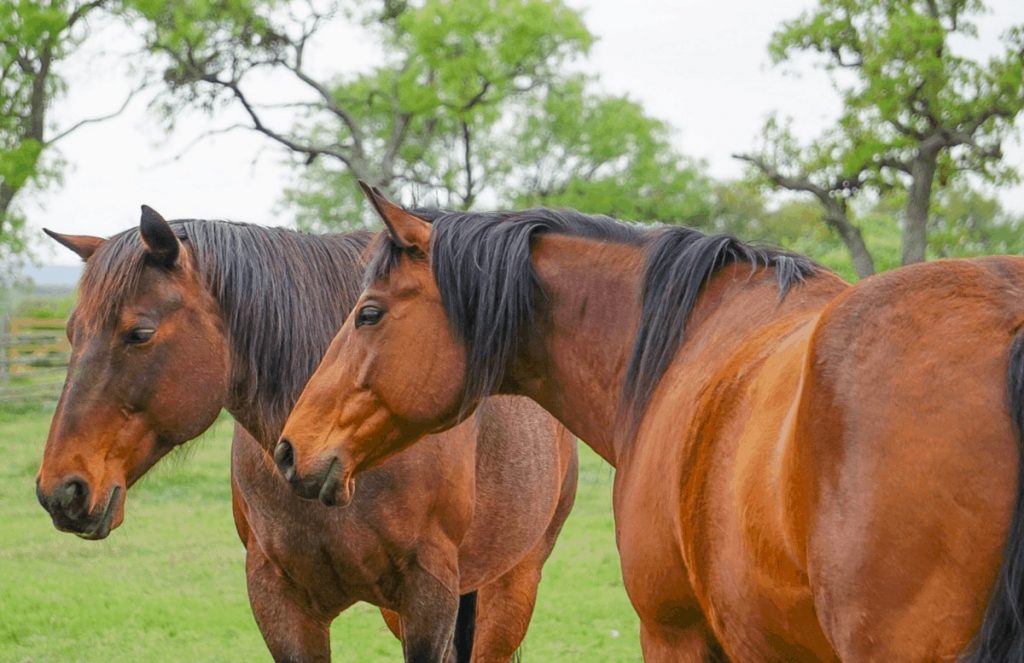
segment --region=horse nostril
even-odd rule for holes
[[[67,517],[73,519],[78,519],[85,515],[88,508],[89,496],[89,490],[87,484],[80,478],[74,477],[67,480],[58,488],[54,497],[56,503],[60,506]]]
[[[295,465],[294,450],[290,442],[286,439],[282,438],[275,448],[274,457],[275,462],[279,470],[286,480],[290,482],[295,478]]]

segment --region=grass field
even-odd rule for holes
[[[88,542],[56,531],[34,497],[34,480],[49,423],[49,412],[30,411],[22,414],[0,413],[0,623],[0,662],[99,661],[245,661],[270,660],[247,605],[244,575],[244,552],[234,531],[231,515],[228,458],[231,424],[225,417],[202,439],[193,443],[187,460],[168,458],[129,492],[125,523],[104,542]],[[531,629],[522,651],[524,661],[639,661],[638,623],[622,588],[614,542],[610,505],[611,469],[581,444],[582,467],[576,507],[546,568]],[[336,619],[331,633],[334,661],[401,661],[400,646],[387,630],[375,608],[361,603]]]

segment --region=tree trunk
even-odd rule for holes
[[[859,228],[851,227],[851,232],[848,234],[841,234],[841,237],[851,255],[855,271],[860,279],[873,275],[876,270],[873,258],[866,246]]]
[[[854,269],[860,279],[873,275],[876,271],[873,258],[865,243],[860,229],[849,220],[846,213],[845,205],[830,198],[822,201],[825,205],[825,221],[831,227],[836,230],[852,258]]]
[[[5,222],[10,207],[17,190],[5,183],[0,183],[0,233],[4,232]]]
[[[911,165],[911,182],[905,214],[905,225],[903,231],[901,260],[903,265],[922,262],[926,259],[928,222],[934,177],[937,169],[938,151],[922,148]]]

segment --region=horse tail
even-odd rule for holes
[[[475,631],[477,599],[477,592],[474,591],[460,596],[454,636],[454,644],[457,663],[470,663]]]
[[[963,659],[964,663],[1000,663],[1008,661],[1024,661],[1024,332],[1017,335],[1010,347],[1007,384],[1010,413],[1016,429],[1020,454],[1016,499],[1011,520],[1006,546],[994,589],[989,601],[980,631],[969,653]]]

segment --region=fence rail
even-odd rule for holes
[[[56,401],[61,390],[70,352],[70,346],[64,333],[65,321],[60,319],[32,318],[12,318],[6,315],[0,315],[0,404],[36,402],[43,403]]]

